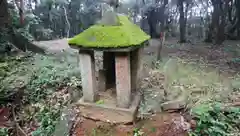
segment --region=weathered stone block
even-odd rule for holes
[[[117,106],[123,108],[128,108],[131,101],[131,81],[130,64],[130,54],[128,53],[117,53],[115,57],[116,82],[117,101]]]
[[[114,106],[110,106],[106,104],[102,104],[90,103],[83,101],[83,99],[80,99],[78,103],[77,103],[80,109],[81,109],[80,112],[81,115],[87,118],[90,118],[94,120],[98,120],[110,123],[117,124],[121,123],[124,124],[135,122],[136,116],[138,111],[138,107],[140,103],[140,95],[141,94],[137,93],[133,96],[133,99],[129,107],[130,108],[121,108]]]
[[[94,102],[98,99],[97,98],[96,81],[95,70],[94,53],[92,52],[82,52],[79,54],[80,60],[80,65],[81,73],[82,85],[84,101],[93,102]]]
[[[179,110],[185,108],[186,104],[186,101],[182,99],[181,100],[179,99],[180,100],[175,100],[166,102],[161,104],[162,109],[165,111],[174,110],[172,111],[176,110]]]
[[[140,49],[137,49],[131,52],[131,87],[132,91],[136,91],[138,88],[140,82],[141,74],[142,67],[141,58],[142,48],[138,48]]]

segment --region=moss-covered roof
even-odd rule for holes
[[[92,26],[69,40],[68,43],[73,46],[76,46],[88,48],[119,48],[123,47],[136,46],[142,43],[150,38],[151,37],[144,32],[139,28],[139,27],[128,20],[127,16],[121,15],[117,15],[120,25],[111,25],[105,26],[107,25],[97,24]]]

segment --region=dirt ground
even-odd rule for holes
[[[186,129],[188,131],[191,127],[191,122],[186,120],[180,113],[176,113],[172,114],[168,113],[160,113],[152,116],[146,120],[141,120],[135,124],[129,125],[116,125],[106,124],[102,122],[94,121],[89,119],[85,119],[81,117],[79,122],[77,122],[75,128],[73,128],[73,135],[76,136],[131,136],[135,133],[136,136],[182,136],[187,135]],[[161,56],[164,58],[178,57],[190,61],[194,61],[200,63],[203,61],[208,64],[210,69],[217,69],[222,77],[230,77],[240,71],[239,63],[231,61],[233,57],[240,57],[235,53],[230,51],[230,52],[225,51],[225,47],[221,46],[217,48],[211,48],[211,44],[206,44],[201,42],[192,44],[193,43],[181,44],[177,43],[177,39],[170,39],[172,40],[167,40],[162,50]],[[60,40],[52,41],[45,41],[40,43],[39,45],[46,48],[50,51],[57,51],[68,50],[69,48],[65,38]],[[151,45],[144,49],[144,57],[150,57],[155,58],[148,62],[150,66],[152,61],[156,58],[156,53],[159,42],[158,40],[151,40]],[[237,42],[226,41],[225,45],[239,46]]]
[[[151,118],[152,119],[139,121],[138,123],[131,125],[113,125],[101,122],[97,122],[92,120],[86,119],[82,119],[77,125],[73,135],[76,136],[136,136],[186,136],[187,134],[185,129],[188,129],[186,123],[187,122],[184,122],[183,118],[184,117],[179,114],[175,114],[161,113],[162,114],[152,115]]]

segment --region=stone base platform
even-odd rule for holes
[[[138,107],[140,103],[140,93],[135,93],[133,96],[132,102],[129,108],[122,108],[116,107],[116,98],[113,97],[115,96],[106,95],[107,92],[101,92],[99,101],[95,103],[91,103],[85,102],[83,101],[83,97],[77,102],[77,106],[78,104],[80,110],[80,114],[84,117],[89,118],[95,120],[111,123],[116,124],[125,124],[130,123],[135,121],[137,112],[138,111]],[[102,101],[102,103],[99,102]]]

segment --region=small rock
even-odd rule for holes
[[[185,131],[190,130],[191,126],[191,124],[185,121],[184,117],[182,116],[178,119],[173,120],[173,121],[175,124],[177,128],[177,129],[181,129]]]
[[[120,24],[118,18],[117,19],[117,14],[113,11],[107,11],[103,13],[103,17],[102,18],[98,23],[102,25],[111,26],[116,26]]]
[[[196,128],[197,124],[198,123],[194,120],[191,120],[190,123],[192,129]]]
[[[54,131],[54,136],[64,136],[69,135],[72,127],[73,126],[77,116],[77,112],[76,114],[75,111],[73,111],[69,106],[67,109],[66,107],[63,111],[62,116],[61,114],[61,119],[56,126],[55,133]]]
[[[1,108],[0,111],[0,128],[3,128],[10,125],[9,119],[10,115],[10,109],[6,108]]]
[[[96,127],[99,128],[103,128],[108,125],[106,124],[108,123],[100,122],[102,121],[97,121],[96,123]]]
[[[165,111],[171,111],[183,109],[186,105],[186,104],[185,100],[172,100],[174,101],[169,101],[161,104],[162,109]]]

